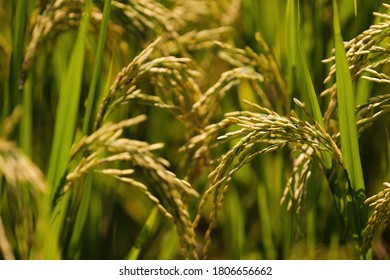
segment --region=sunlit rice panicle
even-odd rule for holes
[[[197,258],[195,250],[195,235],[187,208],[183,200],[183,193],[192,196],[198,196],[197,192],[186,181],[178,179],[173,173],[167,170],[169,164],[166,160],[155,155],[152,151],[162,148],[163,144],[150,144],[141,141],[124,138],[120,138],[124,128],[137,124],[145,120],[145,116],[142,115],[135,118],[122,121],[115,124],[108,123],[102,126],[90,135],[83,138],[73,148],[71,154],[71,160],[77,160],[77,166],[71,170],[67,176],[64,191],[67,191],[84,178],[87,173],[92,172],[96,172],[101,173],[116,179],[128,185],[136,188],[146,195],[157,207],[164,216],[173,222],[176,226],[186,258]],[[141,168],[148,179],[146,182],[142,182],[132,176],[136,168]],[[118,163],[122,163],[126,165],[126,169],[111,168]]]
[[[366,129],[371,126],[374,122],[381,118],[384,118],[390,111],[390,94],[384,94],[386,95],[381,95],[373,97],[369,99],[368,103],[364,104],[358,106],[356,110],[358,114],[359,118],[357,121],[358,133],[360,134]]]
[[[22,114],[22,110],[21,107],[17,106],[12,112],[11,115],[6,118],[5,119],[1,124],[0,129],[0,139],[8,139],[11,133],[14,132],[15,128],[18,123],[20,119]]]
[[[370,81],[382,83],[390,83],[389,75],[380,72],[379,67],[390,63],[389,46],[385,47],[381,46],[382,42],[386,41],[390,32],[390,18],[387,14],[375,13],[373,14],[380,19],[380,22],[370,26],[370,28],[348,42],[344,43],[350,71],[353,80],[360,76]],[[336,68],[334,62],[335,62],[335,56],[322,61],[328,63],[333,63],[331,67],[328,75],[324,82],[326,83],[330,82],[335,74]],[[383,4],[388,10],[390,7],[388,4]],[[322,94],[329,92],[329,89]],[[336,89],[333,87],[332,91]]]
[[[293,169],[292,170],[282,197],[280,204],[287,203],[287,209],[295,211],[297,215],[301,214],[303,208],[306,189],[307,183],[311,176],[311,168],[313,161],[313,157],[314,149],[309,147],[305,150],[307,152],[297,151],[298,156],[294,157]]]
[[[378,17],[379,22],[373,25],[368,29],[350,41],[343,43],[346,49],[346,53],[352,80],[360,78],[373,82],[386,84],[390,83],[390,76],[386,74],[384,66],[390,62],[389,44],[385,44],[390,32],[390,19],[387,14],[375,13],[373,14]],[[376,120],[388,112],[386,97],[379,96],[380,101],[375,97],[368,101],[368,103],[360,105],[356,108],[357,114],[357,125],[359,134],[368,127]],[[333,130],[331,123],[332,117],[336,110],[337,105],[336,94],[337,86],[334,82],[330,87],[321,93],[321,96],[330,95],[330,102],[324,116],[326,126],[329,131]],[[330,83],[335,75],[335,56],[322,61],[328,63],[332,63],[329,73],[324,82]],[[384,4],[385,8],[389,9],[390,7],[388,4]],[[337,133],[334,133],[336,138],[338,137]]]
[[[57,0],[54,2],[49,4],[43,12],[37,18],[33,28],[31,41],[29,43],[26,49],[23,62],[20,85],[21,89],[24,85],[24,84],[28,70],[42,43],[49,38],[60,31],[63,30],[78,26],[81,18],[84,0]]]
[[[197,30],[191,30],[181,35],[177,38],[169,40],[164,41],[164,48],[170,53],[179,53],[182,48],[183,48],[189,51],[197,51],[211,48],[215,46],[215,41],[225,37],[233,30],[228,27],[219,27],[211,29],[203,29],[199,31]]]
[[[137,34],[141,34],[147,31],[157,34],[154,35],[159,35],[162,31],[175,33],[185,22],[172,11],[156,1],[148,0],[131,0],[129,1],[112,1],[112,12],[117,21],[126,29],[131,31]]]
[[[243,68],[247,67],[249,68],[253,68],[255,72],[260,73],[263,77],[263,78],[260,84],[252,82],[253,88],[262,101],[262,105],[270,109],[272,109],[277,99],[279,103],[286,104],[288,103],[283,99],[287,98],[287,87],[286,82],[283,78],[277,62],[269,47],[259,33],[256,33],[256,40],[262,50],[259,54],[251,49],[252,48],[247,47],[243,49],[233,47],[228,44],[219,42],[215,42],[218,49],[218,56],[236,67]]]
[[[7,140],[7,139],[14,130],[21,116],[22,112],[20,107],[16,107],[13,111],[11,115],[6,118],[0,125],[0,173],[4,177],[7,184],[11,187],[18,187],[24,183],[28,183],[34,188],[34,192],[44,192],[46,189],[46,185],[43,174],[39,168],[18,148],[14,142]]]
[[[34,241],[33,237],[35,228],[35,224],[38,214],[38,207],[43,193],[47,191],[46,184],[42,173],[38,167],[34,165],[26,155],[12,142],[0,138],[0,175],[3,181],[1,186],[2,192],[0,207],[0,244],[0,249],[6,258],[10,259],[14,258],[14,253],[21,259],[27,259],[29,256],[29,252]],[[6,233],[11,234],[8,238]]]
[[[121,105],[130,102],[135,102],[165,109],[171,112],[179,118],[186,126],[189,130],[193,130],[200,126],[196,124],[197,117],[191,115],[191,108],[196,99],[201,96],[201,92],[194,79],[199,74],[190,68],[191,59],[187,58],[175,57],[174,56],[151,58],[153,53],[158,47],[161,38],[158,38],[133,59],[133,61],[118,74],[100,108],[95,123],[95,129],[99,127],[110,114],[110,113]],[[156,89],[155,94],[147,94],[143,92],[138,83],[139,79],[147,77],[150,82]]]
[[[387,127],[390,108],[390,93],[386,91],[390,82],[390,4],[383,4],[382,11],[366,18],[372,25],[349,42],[342,42],[341,34],[354,37],[353,31],[344,29],[354,20],[361,28],[369,22],[356,20],[363,15],[344,10],[339,28],[337,1],[289,1],[273,4],[269,1],[217,0],[37,0],[24,5],[19,2],[0,0],[0,56],[6,54],[0,62],[0,87],[5,90],[0,102],[4,112],[0,121],[0,259],[40,259],[121,258],[128,252],[126,258],[186,259],[255,258],[372,258],[371,250],[383,245],[384,258],[388,258],[385,233],[390,222],[390,182],[384,183],[384,190],[366,200],[365,193],[372,193],[376,180],[387,176],[389,140]],[[319,61],[334,42],[335,50],[325,61],[329,66],[321,102],[317,98],[317,83],[324,69]],[[380,5],[374,2],[363,6],[371,11]],[[47,171],[45,178],[35,161]],[[357,142],[366,130],[370,139],[364,138]],[[333,17],[334,37],[330,29]],[[337,85],[336,78],[336,48],[337,52]],[[373,159],[379,168],[372,168]],[[367,218],[371,205],[373,214]]]
[[[124,86],[133,82],[134,78],[138,75],[139,69],[144,62],[148,59],[152,52],[155,46],[161,38],[159,38],[147,47],[138,55],[134,58],[132,62],[124,68],[122,70],[116,77],[112,85],[108,94],[103,101],[99,109],[94,126],[95,130],[99,128],[102,124],[105,115],[108,114],[108,109],[116,99],[120,97],[119,95]]]
[[[26,183],[30,184],[34,188],[30,190],[32,193],[36,192],[38,193],[46,191],[46,186],[43,175],[39,168],[33,164],[29,158],[23,154],[23,152],[12,142],[2,139],[0,139],[0,173],[4,176],[5,180],[10,188],[14,187],[18,188],[21,184]]]
[[[369,218],[367,226],[364,232],[363,243],[363,250],[367,250],[370,248],[375,236],[376,231],[380,225],[388,225],[390,221],[390,183],[385,181],[384,186],[385,186],[384,190],[375,195],[372,196],[364,202],[374,209],[374,211]]]
[[[239,14],[240,6],[242,0],[222,1],[194,0],[175,0],[174,5],[172,9],[173,13],[178,17],[184,20],[186,24],[184,27],[191,28],[195,25],[200,29],[205,29],[210,27],[208,26],[225,26],[232,25],[236,19]]]
[[[386,94],[384,95],[380,95],[370,98],[367,103],[361,104],[356,107],[356,122],[358,135],[361,135],[367,128],[371,127],[374,123],[380,119],[382,119],[388,115],[390,111],[390,94]],[[336,129],[331,127],[330,122],[331,119],[330,116],[336,108],[336,102],[338,101],[333,101],[333,98],[331,98],[327,113],[325,116],[330,118],[328,120],[328,130],[336,131]],[[337,144],[340,139],[340,132],[335,132],[332,137]],[[332,93],[332,97],[333,95],[336,93]]]
[[[239,16],[240,14],[240,7],[241,9],[242,0],[232,0],[223,16],[221,20],[221,24],[224,26],[228,26],[233,24]]]
[[[35,228],[35,222],[39,214],[37,209],[41,200],[42,196],[47,190],[45,179],[40,169],[17,147],[15,143],[4,138],[0,138],[0,176],[2,179],[1,189],[0,218],[0,251],[5,259],[14,259],[16,255],[18,258],[25,259],[29,257],[29,251],[34,241],[33,236]],[[11,117],[4,122],[3,127],[9,132],[14,124],[9,124],[15,120]],[[7,238],[7,234],[10,234]]]
[[[207,124],[211,117],[215,114],[217,109],[220,105],[221,100],[229,91],[233,87],[239,84],[242,79],[255,80],[261,82],[264,80],[263,76],[255,71],[249,67],[239,67],[232,70],[230,70],[222,74],[219,80],[203,94],[201,98],[193,105],[192,110],[195,113],[201,115],[201,119],[203,120],[203,125]]]
[[[210,215],[209,228],[206,234],[204,253],[208,251],[207,247],[210,243],[210,234],[216,224],[216,216],[222,205],[227,187],[231,181],[232,177],[243,165],[248,163],[255,157],[262,154],[274,151],[289,145],[293,146],[295,150],[310,155],[322,158],[321,152],[325,151],[329,152],[333,159],[339,166],[343,167],[343,161],[341,153],[338,147],[320,125],[316,124],[311,124],[305,121],[300,120],[297,116],[283,117],[272,111],[254,104],[247,103],[261,112],[257,113],[248,111],[236,112],[225,114],[225,119],[218,125],[209,125],[202,136],[194,137],[187,147],[192,149],[197,148],[198,152],[207,150],[220,141],[224,142],[238,139],[238,143],[218,160],[218,165],[209,176],[211,183],[200,202],[197,215],[194,221],[194,227],[197,227],[206,203],[211,195],[213,198],[213,209]],[[229,132],[219,137],[211,143],[207,139],[233,125],[238,127],[235,131]],[[304,174],[307,179],[310,175],[308,169],[306,165]],[[297,200],[302,195],[298,194]]]

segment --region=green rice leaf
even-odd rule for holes
[[[60,94],[56,118],[52,151],[50,155],[48,174],[48,182],[53,186],[52,199],[52,203],[58,193],[60,180],[64,174],[69,160],[69,152],[72,145],[76,127],[83,74],[85,47],[85,40],[90,14],[90,10],[87,6],[85,16],[83,17],[80,28],[73,51],[72,52],[69,64]],[[86,2],[90,4],[90,0]]]
[[[337,1],[333,0],[334,10],[334,30],[336,58],[336,72],[337,94],[340,129],[341,147],[345,167],[347,171],[348,188],[347,205],[347,213],[353,233],[354,238],[357,243],[358,251],[361,243],[361,234],[367,220],[367,212],[364,205],[365,197],[365,189],[361,164],[355,116],[355,104],[353,87],[347,59],[340,28]],[[360,256],[367,258],[368,256]]]
[[[297,73],[297,47],[296,49],[297,43],[297,36],[298,38],[297,32],[296,13],[295,0],[287,0],[286,17],[286,26],[285,30],[286,34],[286,43],[287,50],[286,48],[287,57],[289,81],[289,91],[290,95],[294,95],[294,91],[296,87]]]
[[[344,158],[344,162],[350,178],[352,186],[355,191],[364,190],[363,174],[362,173],[357,134],[355,114],[355,105],[354,94],[351,75],[349,69],[348,62],[346,56],[346,52],[344,47],[338,19],[338,10],[336,1],[334,0],[334,28],[336,57],[336,71],[337,93],[339,114],[341,141],[341,146]]]
[[[9,94],[6,98],[3,108],[3,117],[7,116],[17,104],[19,100],[19,81],[23,56],[24,39],[26,27],[28,16],[28,12],[31,2],[32,1],[23,0],[15,2],[15,16],[13,20],[13,25],[12,52],[10,65],[9,84]]]
[[[154,207],[150,213],[144,225],[135,242],[126,258],[128,260],[135,260],[139,258],[139,255],[143,246],[148,239],[149,238],[154,235],[159,223],[158,208]]]
[[[97,89],[98,81],[101,72],[103,56],[104,49],[106,37],[108,21],[110,16],[111,8],[111,0],[105,0],[104,5],[102,25],[100,30],[99,39],[96,56],[95,55],[96,60],[93,71],[93,74],[88,96],[87,101],[86,113],[85,113],[83,125],[83,131],[86,135],[89,131],[89,125],[91,117],[93,107],[95,103],[97,94],[96,89]]]
[[[231,188],[226,198],[226,234],[227,242],[230,242],[230,246],[233,259],[242,259],[245,253],[245,246],[246,242],[245,237],[245,215],[242,210],[243,209],[238,192],[235,188]]]
[[[67,256],[71,259],[77,259],[81,256],[79,254],[80,252],[82,239],[82,235],[86,222],[90,206],[91,195],[93,188],[93,174],[88,174],[84,183],[83,193],[80,204],[77,211],[77,215],[75,221],[71,238],[69,245],[69,250]]]
[[[310,73],[301,41],[300,30],[300,24],[299,1],[295,0],[289,0],[287,4],[287,12],[286,16],[287,20],[286,30],[288,30],[287,36],[288,44],[288,51],[287,51],[290,63],[290,80],[297,80],[289,86],[295,87],[298,83],[302,85],[302,96],[307,104],[309,112],[311,113],[315,121],[324,127],[324,124],[319,104]],[[323,155],[325,166],[328,170],[332,165],[331,156],[325,151]],[[294,74],[296,70],[297,75]]]

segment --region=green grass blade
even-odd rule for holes
[[[257,188],[258,212],[260,217],[260,222],[262,230],[262,239],[264,246],[264,254],[266,259],[275,259],[277,255],[275,248],[275,243],[273,239],[273,236],[272,232],[273,228],[271,220],[271,213],[270,208],[269,201],[267,197],[267,192],[265,184],[260,184]]]
[[[315,121],[324,127],[324,124],[319,104],[312,80],[302,44],[301,42],[300,29],[299,1],[295,0],[289,0],[287,4],[286,16],[287,44],[288,45],[287,52],[290,63],[290,79],[295,80],[290,86],[302,85],[302,97],[307,103],[307,108],[312,115]],[[332,163],[330,154],[324,151],[323,155],[325,166],[327,169],[331,168]]]
[[[139,255],[143,246],[148,239],[149,237],[153,236],[158,227],[159,222],[158,209],[157,207],[154,207],[150,213],[141,231],[135,241],[135,242],[126,258],[128,260],[135,260],[139,258]]]
[[[111,0],[105,0],[104,4],[103,17],[101,28],[99,36],[99,39],[96,56],[96,61],[94,66],[92,79],[90,87],[86,105],[87,105],[83,125],[83,130],[84,134],[89,134],[89,127],[92,111],[96,98],[97,93],[96,91],[98,83],[98,79],[100,75],[102,66],[103,54],[106,37],[108,21],[110,16],[111,8]]]
[[[12,51],[10,67],[9,82],[9,93],[4,104],[3,117],[8,115],[14,107],[18,104],[19,96],[19,81],[23,57],[24,39],[27,22],[28,14],[29,7],[32,1],[25,0],[21,0],[15,2],[15,16],[13,20],[12,47]]]
[[[39,214],[36,226],[34,237],[34,243],[30,253],[30,259],[39,260],[56,260],[61,258],[60,250],[58,242],[57,236],[53,230],[53,228],[49,226],[50,218],[50,210],[49,195],[45,193],[42,198],[39,205]]]
[[[344,164],[347,171],[351,189],[351,196],[347,206],[349,213],[351,226],[355,240],[360,243],[360,236],[366,221],[366,212],[364,207],[365,193],[365,189],[361,164],[358,141],[355,114],[354,110],[355,106],[354,94],[351,76],[349,68],[340,28],[337,1],[333,0],[334,12],[334,28],[336,59],[336,71],[337,93],[339,119],[340,127],[341,149],[343,154]]]
[[[286,234],[286,232],[290,232],[291,228],[288,226],[290,218],[279,205],[280,198],[285,186],[285,182],[283,179],[284,170],[283,155],[277,152],[275,155],[267,154],[263,155],[259,160],[259,164],[261,168],[259,175],[260,182],[258,183],[257,190],[257,196],[258,212],[261,230],[262,242],[264,249],[264,258],[269,259],[274,259],[278,258],[278,247],[282,245],[287,253],[290,249],[290,241],[289,243],[290,234]],[[273,176],[269,176],[266,174],[273,174]]]
[[[243,259],[245,252],[245,246],[246,242],[245,237],[245,220],[244,216],[242,203],[240,200],[239,194],[236,188],[231,188],[228,193],[226,197],[225,208],[226,217],[225,226],[226,240],[226,244],[229,244],[229,248],[231,253],[231,258],[236,259]]]
[[[80,204],[77,210],[77,213],[73,228],[72,235],[70,240],[69,247],[67,254],[68,259],[79,259],[80,257],[81,242],[82,238],[82,234],[85,227],[88,214],[90,206],[90,202],[93,185],[93,174],[88,174],[82,188],[83,188],[83,192]],[[77,186],[80,187],[82,186]]]
[[[295,0],[287,0],[286,14],[285,18],[286,18],[285,34],[286,38],[286,50],[288,70],[289,94],[291,96],[296,96],[296,90],[297,84],[296,86],[297,76],[297,53],[296,49],[297,43],[297,37],[298,39],[297,30]]]
[[[301,42],[300,29],[300,24],[299,1],[295,0],[289,0],[287,4],[286,18],[289,19],[286,21],[287,39],[287,46],[288,44],[287,52],[290,63],[290,68],[295,68],[297,72],[296,76],[291,77],[291,79],[299,79],[301,80],[296,80],[294,84],[303,84],[303,90],[302,97],[308,104],[308,109],[316,121],[323,126],[322,115],[311,77],[304,50]]]
[[[32,152],[33,118],[33,88],[35,84],[35,79],[31,77],[31,78],[26,81],[23,94],[23,113],[21,118],[20,135],[20,145],[25,154],[32,158]]]
[[[69,160],[69,153],[73,140],[76,127],[83,72],[85,49],[85,40],[90,14],[90,8],[86,7],[86,13],[82,20],[74,48],[72,52],[66,75],[60,94],[56,118],[52,151],[50,157],[48,172],[48,180],[53,188],[52,199],[54,199],[59,187],[59,182],[65,171]],[[87,6],[90,5],[90,1],[87,1]]]
[[[176,259],[177,257],[177,253],[179,249],[179,237],[174,227],[172,227],[166,234],[163,238],[163,242],[164,244],[160,249],[158,253],[157,260],[169,260]]]
[[[345,165],[350,177],[351,183],[355,191],[364,190],[363,174],[362,173],[357,134],[355,114],[355,104],[353,87],[345,49],[343,43],[338,17],[337,2],[334,0],[334,28],[336,57],[336,70],[337,94],[339,110],[340,131],[341,137],[341,144]]]

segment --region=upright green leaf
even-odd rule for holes
[[[310,73],[301,41],[300,30],[300,24],[299,1],[295,0],[288,0],[286,13],[287,51],[290,68],[290,80],[294,81],[289,85],[295,88],[291,89],[294,93],[296,87],[304,92],[301,93],[302,98],[307,102],[308,109],[317,123],[324,127],[324,124],[319,104]],[[324,151],[323,155],[325,166],[328,170],[332,164],[330,154]],[[303,86],[298,88],[298,84]]]
[[[32,156],[32,148],[33,114],[33,87],[35,84],[35,77],[32,77],[26,81],[23,93],[23,112],[21,120],[20,133],[20,145],[24,152],[30,157]]]
[[[75,220],[71,237],[69,244],[69,248],[67,254],[70,259],[80,259],[80,251],[82,239],[82,235],[86,222],[88,214],[90,207],[90,202],[91,196],[93,189],[93,174],[88,174],[84,183],[83,192],[81,200],[77,210],[77,214]]]
[[[341,143],[342,153],[343,151],[344,162],[350,178],[352,186],[355,191],[364,190],[364,185],[359,150],[355,114],[355,105],[354,94],[351,75],[349,69],[348,63],[341,33],[338,17],[338,11],[337,2],[333,0],[334,6],[334,29],[336,58],[336,79],[337,87],[338,109],[340,125]]]
[[[226,239],[229,243],[232,256],[233,259],[242,259],[245,253],[246,242],[245,237],[245,215],[242,210],[243,209],[238,192],[235,188],[231,188],[226,198],[226,214],[225,229]]]
[[[361,164],[358,141],[355,114],[354,110],[355,106],[354,94],[351,75],[349,68],[340,28],[337,1],[333,0],[334,12],[334,30],[336,58],[336,75],[337,91],[338,109],[340,128],[341,148],[343,156],[344,164],[348,174],[348,185],[349,195],[347,198],[347,209],[354,237],[357,242],[358,246],[361,241],[361,233],[365,225],[366,219],[366,215],[364,206],[365,194],[365,189]]]
[[[64,175],[69,159],[69,152],[72,145],[76,127],[83,74],[85,47],[85,41],[87,29],[89,23],[90,11],[90,1],[87,1],[87,6],[85,10],[85,14],[82,20],[74,48],[72,52],[69,64],[60,94],[58,107],[56,117],[53,144],[49,162],[48,177],[49,182],[53,187],[52,198],[53,200],[58,191],[60,179]]]
[[[142,247],[149,238],[154,235],[158,227],[160,219],[159,218],[158,213],[159,215],[158,208],[154,207],[151,211],[143,227],[137,237],[131,249],[126,258],[128,260],[135,260],[139,258],[139,255],[142,249]]]
[[[29,5],[32,1],[25,0],[21,0],[15,2],[15,11],[10,11],[15,13],[15,17],[13,18],[12,39],[12,52],[10,65],[9,84],[9,94],[6,98],[4,104],[3,117],[7,116],[18,103],[19,95],[19,81],[22,61],[23,57],[24,39],[28,15]]]
[[[93,70],[93,74],[88,96],[87,100],[85,118],[84,116],[83,131],[86,135],[89,131],[89,125],[91,117],[93,106],[96,100],[98,80],[101,70],[105,43],[107,30],[108,21],[110,16],[111,6],[111,0],[105,0],[104,5],[102,25],[100,30],[99,39],[96,56],[95,55],[96,61]]]

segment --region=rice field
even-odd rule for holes
[[[390,4],[383,1],[211,0],[0,0],[0,259],[354,259],[390,259],[390,43]]]

